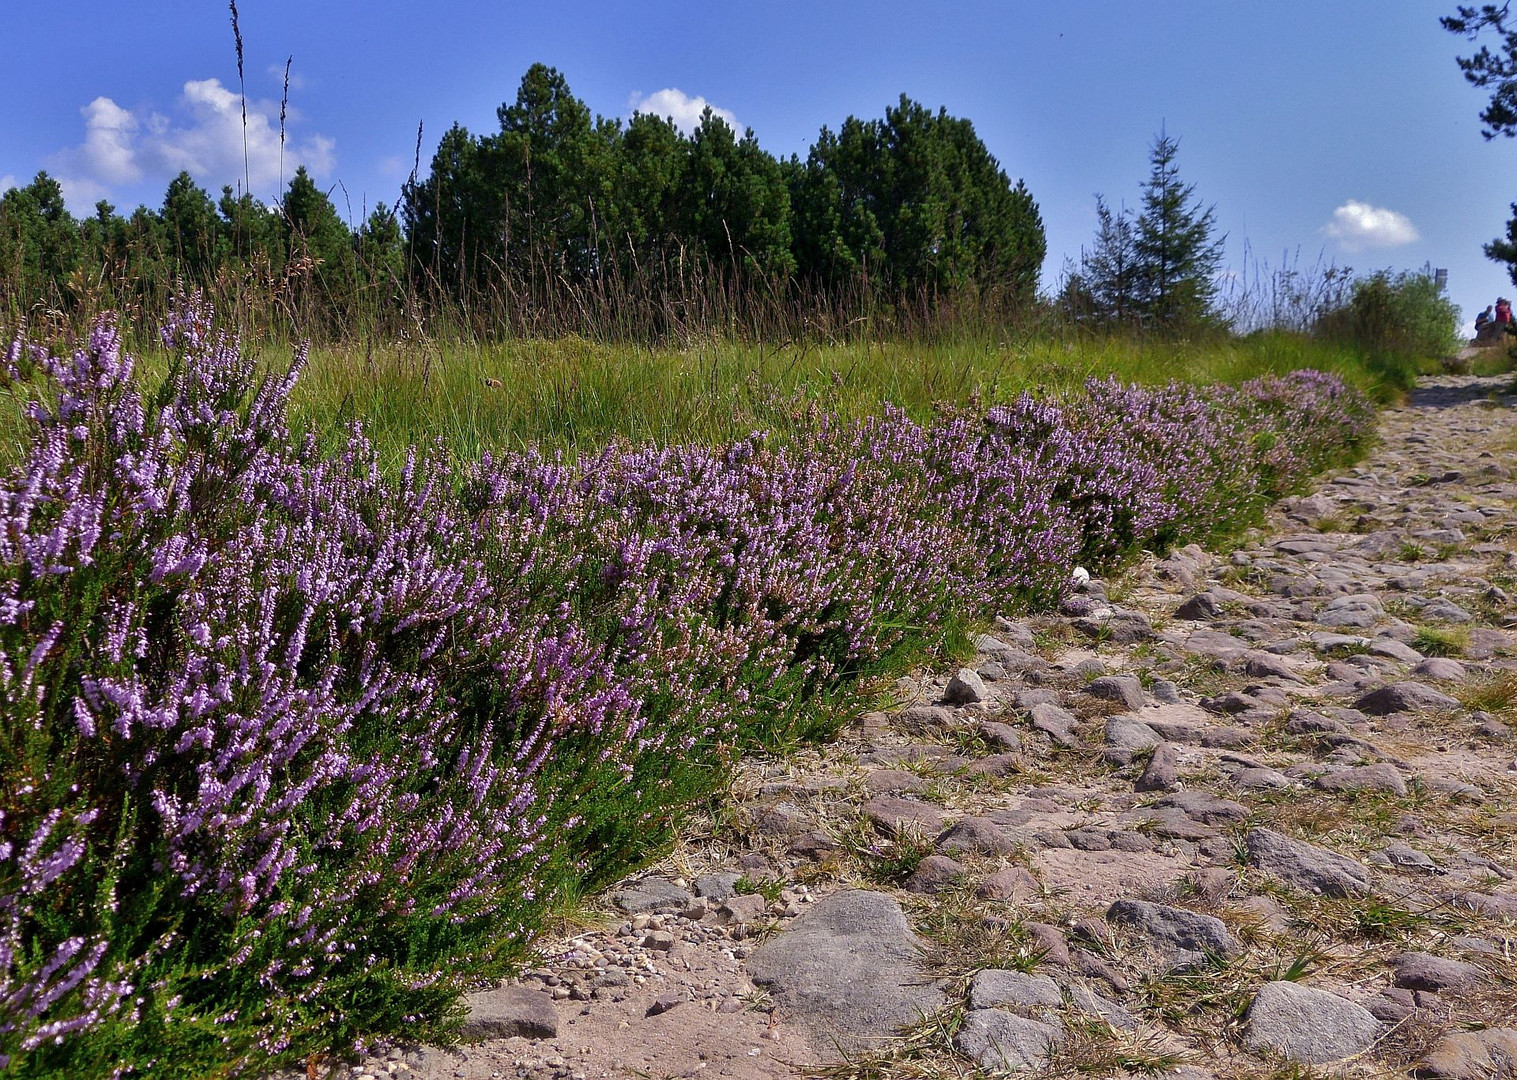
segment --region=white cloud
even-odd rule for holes
[[[1329,237],[1337,241],[1347,251],[1400,247],[1420,240],[1420,235],[1410,219],[1398,212],[1351,199],[1334,210],[1332,220],[1321,230]]]
[[[85,119],[85,142],[75,151],[85,176],[106,184],[133,182],[141,178],[141,169],[136,160],[133,145],[139,125],[136,116],[104,96],[95,99],[80,110]]]
[[[81,215],[90,215],[98,202],[109,197],[109,187],[90,178],[64,177],[57,177],[65,203],[72,212]]]
[[[635,93],[631,96],[629,112],[634,113],[646,113],[669,119],[684,133],[690,134],[698,127],[704,110],[709,107],[716,116],[726,121],[729,126],[741,134],[743,130],[732,111],[713,105],[702,96],[691,96],[676,88],[668,88],[646,95]]]
[[[14,175],[9,174],[0,177],[0,195],[10,189],[18,186]]]
[[[254,194],[277,196],[281,170],[278,102],[248,100],[245,132],[240,96],[214,79],[186,81],[174,117],[126,110],[107,97],[99,97],[80,110],[85,119],[84,143],[56,154],[52,160],[71,206],[85,205],[107,195],[111,186],[149,179],[166,181],[181,171],[188,171],[198,182],[214,190],[229,183],[240,187],[245,177]],[[287,133],[282,170],[286,181],[301,163],[317,175],[328,174],[335,165],[334,141],[316,133],[296,143]]]

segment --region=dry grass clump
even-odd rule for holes
[[[914,927],[930,944],[924,960],[925,969],[936,977],[964,979],[983,968],[1031,972],[1045,959],[1046,952],[1035,944],[1019,915],[1000,902],[980,900],[965,890],[952,890],[910,904]]]
[[[1253,822],[1334,850],[1363,854],[1380,847],[1394,832],[1398,820],[1406,814],[1426,811],[1428,803],[1422,792],[1414,785],[1405,796],[1373,791],[1329,792],[1310,788],[1255,792],[1252,800]]]
[[[963,1022],[964,1007],[960,1004],[941,1009],[879,1050],[847,1054],[838,1062],[796,1066],[799,1075],[814,1080],[961,1080],[984,1075],[978,1068],[958,1055],[953,1048],[953,1039]]]
[[[1471,683],[1456,691],[1456,695],[1466,709],[1497,714],[1509,714],[1517,709],[1517,673],[1503,670],[1486,680]]]

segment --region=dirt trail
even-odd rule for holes
[[[364,1061],[355,1075],[441,1078],[776,1077],[811,1074],[843,1054],[875,1076],[957,1076],[980,1066],[1104,1076],[1151,1069],[1178,1077],[1266,1075],[1290,1062],[1353,1075],[1517,1076],[1517,719],[1517,477],[1517,415],[1504,378],[1433,378],[1381,420],[1382,443],[1366,461],[1272,511],[1268,527],[1221,556],[1188,549],[1109,582],[1093,581],[1056,615],[1001,623],[966,670],[901,681],[899,708],[866,716],[834,746],[743,769],[727,811],[639,885],[611,895],[604,924],[564,942],[511,993],[478,1002],[470,1034],[534,1031],[539,1037],[486,1038],[455,1051],[399,1050]],[[928,1010],[903,1041],[893,1029]]]

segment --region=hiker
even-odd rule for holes
[[[1494,310],[1494,321],[1505,329],[1512,322],[1512,313],[1510,301],[1505,298],[1498,298]]]
[[[1488,305],[1486,309],[1476,315],[1474,326],[1477,337],[1483,328],[1494,319],[1493,311],[1493,305]]]

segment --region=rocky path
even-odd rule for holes
[[[998,624],[963,671],[901,681],[896,708],[870,714],[834,746],[744,768],[729,807],[650,876],[611,894],[605,918],[564,939],[519,985],[474,998],[464,1048],[400,1052],[365,1061],[357,1075],[582,1080],[610,1077],[946,1077],[1012,1069],[1056,1075],[1517,1077],[1517,684],[1517,402],[1501,396],[1510,380],[1452,376],[1431,380],[1382,421],[1383,444],[1361,465],[1276,508],[1266,529],[1222,557],[1190,548],[1110,582],[1092,581],[1056,615]]]

